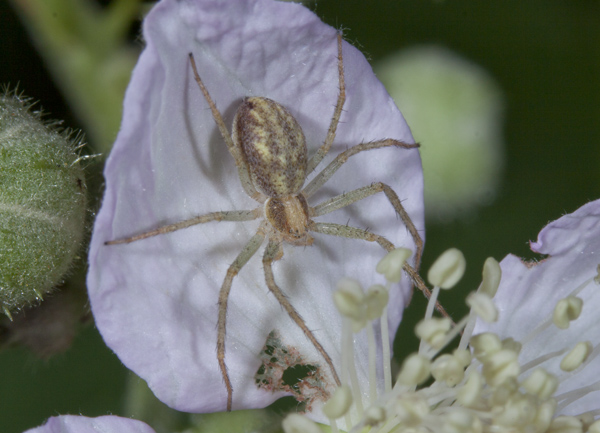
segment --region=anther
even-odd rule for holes
[[[494,423],[503,426],[517,428],[516,430],[519,431],[518,427],[523,427],[531,424],[535,417],[537,403],[535,397],[526,394],[514,393],[507,401],[500,410],[497,411],[493,419]]]
[[[498,311],[491,297],[487,293],[481,292],[473,292],[466,297],[466,303],[472,310],[479,317],[486,322],[490,323],[498,321]]]
[[[523,388],[532,394],[543,400],[545,400],[551,396],[555,392],[558,387],[558,380],[555,376],[540,368],[536,368],[532,373],[522,384]]]
[[[397,378],[397,382],[406,386],[415,386],[420,384],[429,378],[431,369],[431,363],[429,359],[422,355],[414,353],[405,358],[399,374]]]
[[[445,251],[434,263],[429,270],[428,275],[428,281],[433,285],[445,289],[452,288],[463,276],[466,266],[466,261],[462,252],[454,247]]]
[[[580,315],[583,305],[583,299],[572,296],[569,296],[559,301],[556,306],[553,313],[553,323],[560,329],[566,329],[569,327],[570,321],[576,320]]]
[[[365,297],[366,317],[367,320],[373,320],[381,317],[385,308],[386,308],[389,300],[389,295],[387,290],[384,286],[380,285],[372,285],[368,290]]]
[[[548,433],[583,433],[583,425],[581,421],[575,417],[571,416],[558,416],[552,420]]]
[[[463,367],[467,367],[471,363],[472,359],[471,353],[469,350],[463,349],[456,349],[453,351],[453,355]]]
[[[517,360],[518,354],[510,350],[503,349],[486,358],[483,364],[482,373],[487,383],[491,386],[496,386],[510,378],[516,378],[520,372],[520,366]]]
[[[340,313],[344,316],[352,319],[359,320],[363,319],[364,313],[363,303],[365,297],[362,289],[358,281],[350,278],[343,278],[337,283],[338,290],[334,294],[334,302]]]
[[[469,374],[464,385],[458,390],[457,395],[457,401],[462,405],[466,407],[471,407],[475,405],[479,401],[481,393],[483,386],[483,379],[481,375],[478,371],[474,371]]]
[[[442,429],[442,433],[478,433],[484,430],[480,420],[473,414],[466,410],[451,410],[444,418]]]
[[[588,433],[600,433],[600,420],[598,420],[591,424],[588,429]]]
[[[393,283],[399,282],[401,279],[404,262],[412,255],[412,251],[405,248],[397,248],[388,253],[382,260],[380,260],[376,267],[376,272],[384,275],[388,282]]]
[[[306,417],[302,415],[296,413],[292,413],[287,416],[282,422],[282,428],[285,433],[322,433],[322,430],[312,421]]]
[[[561,370],[568,372],[572,371],[578,368],[582,363],[586,361],[589,355],[593,349],[592,342],[586,341],[577,343],[573,349],[561,360],[560,366]]]
[[[506,405],[514,395],[518,393],[519,389],[519,385],[515,377],[506,380],[499,385],[494,387],[492,396],[490,402],[492,407],[501,407]]]
[[[417,426],[422,422],[423,418],[429,414],[431,409],[427,401],[425,401],[422,397],[413,394],[400,397],[397,402],[395,410],[395,414],[399,421],[407,426]]]
[[[484,333],[473,336],[470,341],[470,345],[473,349],[474,356],[480,361],[483,362],[488,358],[502,349],[502,342],[496,334],[490,333]]]
[[[510,337],[509,337],[501,341],[502,347],[504,349],[512,350],[512,351],[518,354],[520,353],[522,348],[522,344],[519,342]]]
[[[342,385],[336,389],[333,395],[322,408],[323,413],[331,420],[338,419],[346,414],[352,404],[352,394],[350,388],[346,385]]]
[[[432,347],[437,349],[441,348],[443,344],[446,340],[445,335],[450,330],[452,323],[450,319],[446,318],[432,318],[428,319],[425,319],[421,321],[416,325],[415,330],[416,335]]]
[[[532,424],[537,427],[535,431],[546,432],[550,426],[555,413],[557,404],[555,399],[549,399],[538,405],[536,414]]]
[[[488,257],[484,263],[482,275],[482,282],[478,292],[484,293],[493,298],[496,293],[500,283],[502,272],[499,264],[493,257]]]
[[[364,417],[364,421],[366,425],[370,426],[374,426],[381,423],[386,420],[386,411],[384,407],[378,406],[371,406],[365,410]]]
[[[464,368],[460,360],[453,355],[445,354],[434,360],[431,366],[431,375],[438,381],[445,382],[447,386],[452,387],[461,382],[464,377]]]

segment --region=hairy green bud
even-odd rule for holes
[[[58,131],[49,124],[42,121],[39,113],[30,111],[29,100],[23,98],[14,91],[0,96],[0,307],[7,315],[37,300],[59,283],[65,274],[69,270],[84,237],[86,205],[84,172],[80,166],[76,140],[71,140],[68,133]]]

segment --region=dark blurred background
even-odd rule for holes
[[[393,0],[387,1],[323,0],[308,5],[328,24],[345,29],[345,39],[360,48],[373,63],[396,51],[416,44],[433,43],[446,47],[486,69],[503,91],[506,105],[504,125],[505,154],[504,169],[495,200],[463,218],[444,223],[428,222],[423,269],[427,270],[434,259],[448,247],[461,248],[467,259],[467,273],[455,292],[445,294],[441,301],[456,319],[466,312],[460,292],[476,289],[481,277],[481,266],[487,256],[501,260],[508,252],[529,259],[537,257],[529,249],[527,241],[534,240],[544,225],[600,196],[600,49],[600,2],[596,0],[507,0],[492,2],[469,0]],[[122,414],[122,396],[127,373],[118,360],[105,346],[93,326],[85,326],[70,350],[47,361],[40,361],[25,349],[15,348],[0,352],[0,433],[17,433],[41,424],[47,417],[65,413],[95,416],[109,413]],[[76,114],[70,111],[46,70],[17,17],[6,2],[0,2],[0,82],[18,86],[56,119],[64,119],[66,127],[81,128]],[[420,318],[423,306],[422,296],[416,294],[410,314]],[[401,356],[414,342],[398,341],[396,350]]]

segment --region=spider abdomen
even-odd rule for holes
[[[233,123],[233,141],[242,151],[254,185],[260,191],[270,197],[285,197],[296,194],[302,187],[306,178],[307,156],[307,150],[305,138],[300,126],[294,117],[280,104],[267,98],[257,97],[245,98],[237,111]]]

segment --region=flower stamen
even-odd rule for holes
[[[600,423],[593,418],[600,415],[600,409],[577,416],[555,416],[564,408],[592,392],[600,391],[600,381],[559,395],[554,394],[565,377],[555,372],[581,370],[600,353],[600,347],[593,347],[589,341],[579,342],[572,347],[552,351],[522,364],[518,361],[523,347],[543,331],[551,328],[552,318],[545,318],[521,343],[510,337],[502,338],[489,331],[472,336],[475,321],[479,319],[492,323],[498,319],[498,310],[492,298],[497,291],[502,271],[497,261],[490,258],[484,263],[482,284],[466,298],[471,312],[455,325],[447,318],[432,317],[440,289],[453,287],[465,269],[464,256],[457,250],[450,250],[443,259],[438,259],[432,280],[437,280],[423,320],[415,328],[415,333],[421,340],[419,351],[406,357],[394,384],[386,376],[384,394],[377,396],[375,342],[376,320],[381,323],[384,352],[384,374],[389,374],[389,340],[384,328],[387,322],[386,313],[390,280],[386,287],[379,285],[371,286],[365,294],[356,280],[341,280],[335,299],[345,323],[344,380],[351,382],[351,387],[340,388],[323,410],[332,421],[332,431],[337,433],[336,419],[346,414],[347,427],[351,433],[366,431],[381,433],[399,432],[424,433],[433,431],[446,433],[468,433],[522,431],[534,433],[548,432],[565,433],[585,431],[600,433]],[[354,364],[352,335],[366,326],[369,349],[369,406],[364,410]],[[584,301],[577,296],[594,278],[579,286],[557,304],[554,315],[560,332],[580,316]],[[341,410],[330,413],[329,409],[339,394],[345,394],[344,402],[352,401],[360,420],[350,425],[347,411],[350,403]],[[439,354],[462,331],[462,337],[457,349],[451,353]],[[398,264],[388,257],[381,261],[386,269],[398,269]],[[398,277],[391,271],[392,279]],[[429,380],[434,382],[423,386]]]

